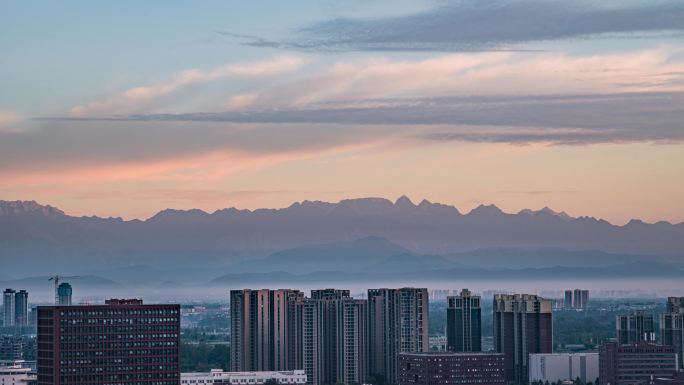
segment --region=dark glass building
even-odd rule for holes
[[[493,353],[465,353],[443,352],[426,352],[422,353],[399,353],[399,366],[398,385],[506,385],[505,368],[505,359],[503,354]]]
[[[146,305],[140,300],[122,300],[114,299],[106,301],[105,305],[38,306],[38,345],[37,360],[39,385],[95,384],[100,385],[178,385],[180,381],[180,359],[179,355],[180,333],[180,304]]]
[[[506,381],[518,384],[528,384],[528,374],[529,354],[536,353],[551,353],[553,349],[552,306],[552,301],[533,295],[524,294],[508,295],[498,294],[494,296],[493,309],[494,315],[493,322],[494,350],[499,353],[503,353],[505,357]]]
[[[469,290],[463,289],[459,296],[451,296],[447,297],[447,350],[457,352],[477,352],[481,351],[481,296],[473,296]]]

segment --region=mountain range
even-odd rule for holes
[[[220,282],[226,276],[236,279],[237,275],[287,274],[297,276],[326,273],[364,277],[381,274],[399,276],[413,272],[431,276],[462,273],[492,275],[499,269],[514,269],[518,276],[584,274],[603,274],[632,271],[650,275],[678,276],[684,264],[684,223],[672,224],[667,222],[647,223],[635,219],[621,227],[593,217],[574,217],[548,208],[507,213],[492,205],[483,205],[463,214],[455,207],[424,200],[417,205],[402,196],[394,202],[380,198],[349,199],[334,203],[315,201],[298,202],[284,209],[244,210],[229,208],[209,213],[199,210],[164,210],[146,220],[71,216],[56,208],[31,201],[0,201],[0,259],[4,262],[0,280],[49,274],[92,274],[117,282],[142,283],[149,280],[164,281]]]

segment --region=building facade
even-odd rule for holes
[[[578,378],[585,384],[589,382],[595,383],[599,376],[599,353],[550,353],[546,354],[530,354],[529,359],[529,384],[543,382],[556,383],[560,381],[573,381]]]
[[[481,345],[481,300],[480,296],[474,296],[468,289],[463,289],[459,296],[449,296],[447,299],[447,351],[462,352],[478,352],[482,350]]]
[[[660,329],[660,343],[664,345],[669,345],[674,347],[678,355],[679,363],[680,367],[684,367],[684,308],[681,302],[684,298],[674,297],[668,297],[667,312],[660,315],[659,323]]]
[[[15,322],[15,290],[8,288],[3,291],[3,324],[5,327],[14,326]]]
[[[303,293],[297,290],[286,289],[274,290],[265,289],[257,290],[246,289],[231,291],[230,307],[231,321],[231,371],[274,371],[293,370],[301,366],[300,349],[298,345],[299,341],[295,305],[304,299]]]
[[[669,313],[680,313],[684,312],[684,297],[668,297],[666,307],[666,312]]]
[[[620,315],[616,316],[616,328],[617,342],[622,345],[627,344],[635,344],[642,341],[651,342],[655,341],[654,319],[652,314],[647,314],[641,311],[635,311],[628,315]]]
[[[495,353],[480,353],[432,352],[425,352],[421,353],[399,353],[399,362],[398,385],[506,385],[504,355]]]
[[[180,381],[180,305],[169,304],[159,305],[146,305],[140,300],[107,300],[105,305],[38,306],[38,385],[82,384],[155,385],[178,385]]]
[[[370,375],[382,375],[387,383],[397,383],[399,353],[408,352],[427,352],[429,348],[428,327],[428,291],[424,288],[411,288],[389,289],[368,289],[368,316],[369,366]]]
[[[672,346],[666,346],[642,341],[635,344],[621,345],[616,342],[609,342],[601,345],[599,351],[599,376],[601,385],[640,385],[646,383],[653,378],[673,378],[679,368],[676,352]]]
[[[237,372],[225,372],[220,369],[213,369],[209,372],[201,372],[181,373],[180,385],[209,385],[213,384],[222,385],[262,385],[271,380],[275,380],[278,384],[287,385],[303,385],[307,383],[306,373],[302,370],[284,371]]]
[[[493,309],[494,315],[493,319],[494,351],[505,354],[506,381],[521,384],[528,383],[528,355],[536,353],[552,353],[553,345],[552,301],[535,295],[523,294],[508,295],[498,294],[494,296]]]
[[[28,313],[28,292],[25,290],[20,290],[15,293],[14,320],[14,324],[17,326],[28,326],[29,322]]]

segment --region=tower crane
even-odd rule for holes
[[[49,281],[54,281],[55,306],[59,304],[59,298],[58,291],[59,281],[63,279],[76,279],[81,277],[79,276],[63,276],[55,275],[51,277],[50,276]]]

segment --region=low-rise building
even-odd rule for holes
[[[221,369],[213,369],[209,372],[197,372],[181,373],[181,385],[196,385],[219,384],[242,385],[261,385],[265,383],[269,380],[274,380],[279,384],[305,385],[307,381],[307,377],[304,370],[283,371],[266,371],[244,372],[225,372]]]
[[[420,353],[399,353],[399,365],[398,381],[399,385],[502,385],[506,384],[504,355],[499,353],[457,352],[424,352]]]
[[[28,385],[36,382],[36,378],[35,373],[32,372],[31,368],[24,366],[24,360],[6,360],[0,361],[0,385]]]
[[[626,345],[621,345],[616,342],[608,342],[601,345],[599,352],[599,376],[601,385],[641,385],[648,382],[653,378],[673,378],[679,369],[677,355],[674,347],[645,342]]]
[[[590,382],[595,383],[599,376],[599,353],[550,353],[546,354],[529,354],[529,383],[544,382],[555,383],[559,381],[573,381],[578,378],[584,383]]]

